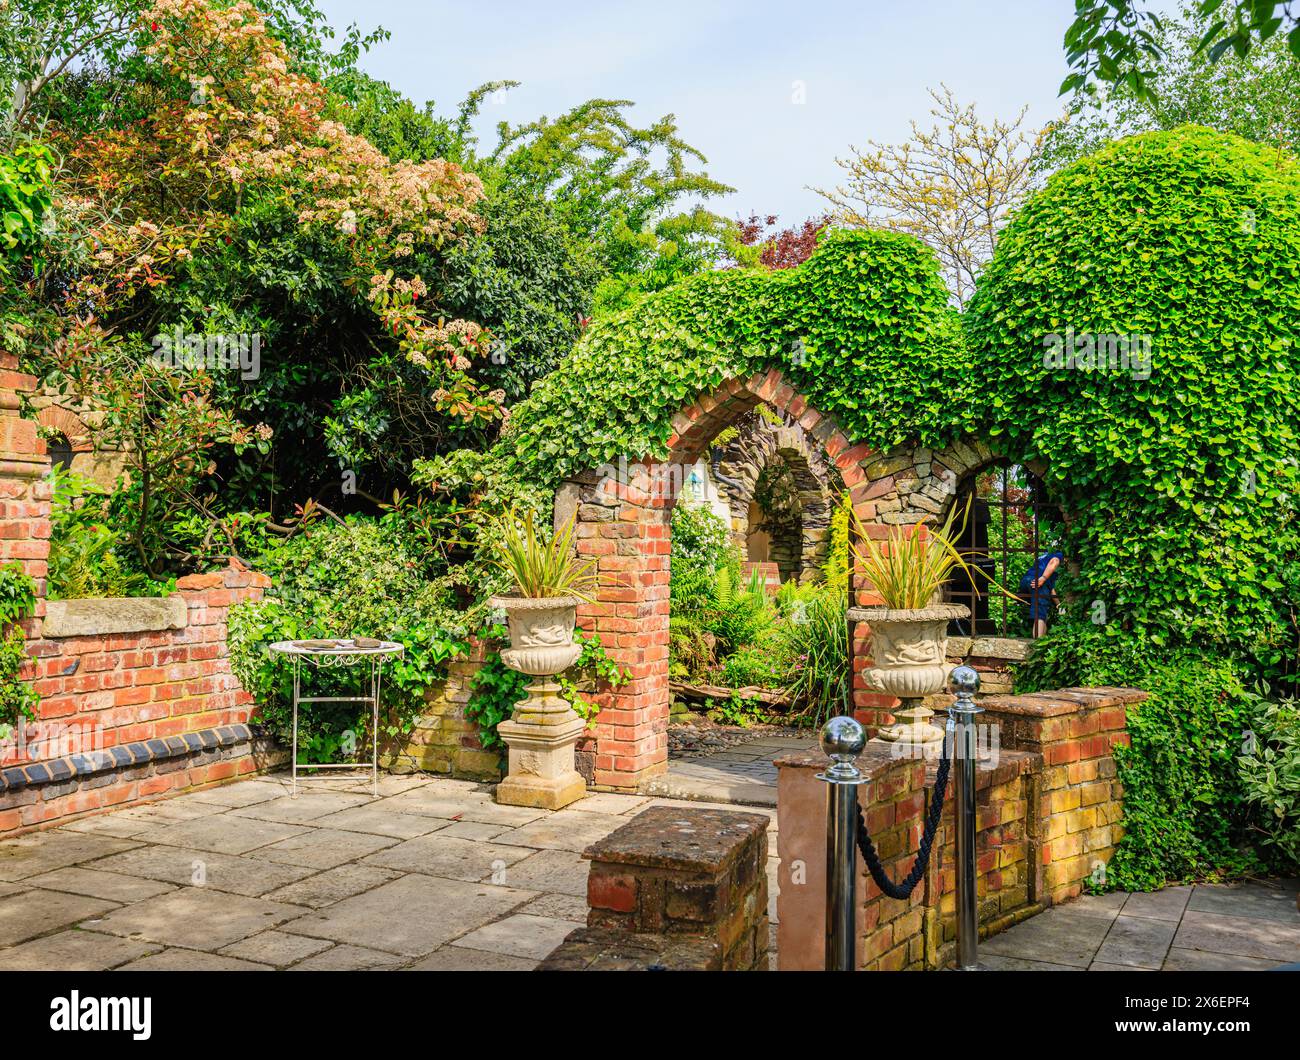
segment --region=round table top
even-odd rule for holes
[[[375,645],[360,647],[351,639],[336,638],[332,639],[287,641],[275,642],[270,646],[271,650],[279,653],[314,658],[350,656],[381,656],[404,653],[404,646],[398,642],[382,641]]]

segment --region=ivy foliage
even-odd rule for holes
[[[1081,610],[1118,638],[1137,631],[1159,652],[1189,643],[1276,671],[1295,655],[1297,438],[1300,421],[1300,174],[1293,156],[1225,134],[1190,126],[1120,140],[1054,176],[1009,225],[966,313],[976,406],[968,425],[1018,459],[1042,459],[1050,492],[1072,513],[1065,549],[1084,572],[1067,587]],[[1053,366],[1052,335],[1074,342],[1075,367]],[[1130,346],[1128,364],[1113,356],[1111,337]],[[1145,370],[1134,352],[1145,342],[1150,358]],[[1093,364],[1088,347],[1110,344]]]
[[[687,404],[729,378],[779,366],[789,382],[858,439],[884,448],[910,437],[935,438],[952,418],[951,408],[964,363],[958,324],[931,253],[910,237],[879,231],[829,233],[807,263],[789,270],[732,269],[691,276],[592,326],[556,372],[541,381],[519,407],[497,450],[512,475],[547,484],[618,458],[662,454],[672,430],[672,418]]]

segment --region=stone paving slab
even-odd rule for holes
[[[0,951],[0,971],[46,971],[53,968],[65,971],[99,971],[111,969],[154,952],[160,948],[158,944],[136,941],[73,928],[49,935]]]
[[[390,805],[386,799],[383,803],[373,803],[344,810],[313,820],[312,825],[393,837],[397,839],[410,839],[449,827],[449,822],[443,819],[401,812]],[[500,825],[501,830],[510,826]]]
[[[1240,917],[1257,917],[1300,926],[1300,915],[1297,911],[1295,894],[1279,886],[1247,882],[1214,888],[1197,887],[1187,903],[1187,911],[1223,914]]]
[[[585,901],[589,864],[575,851],[545,849],[530,853],[527,857],[508,866],[499,874],[499,881],[504,885],[561,896],[578,897]]]
[[[1177,922],[1181,919],[1193,890],[1191,886],[1168,887],[1161,891],[1145,893],[1137,892],[1128,895],[1122,906],[1123,915],[1127,917],[1140,917]]]
[[[553,812],[544,818],[502,834],[496,838],[495,843],[534,848],[566,850],[579,853],[595,842],[628,823],[628,818],[621,816],[564,809]]]
[[[128,903],[145,899],[172,890],[171,884],[98,869],[70,866],[29,879],[32,885],[40,888],[87,896],[122,903]]]
[[[400,877],[401,873],[371,866],[349,864],[309,876],[299,881],[266,893],[265,897],[274,901],[303,906],[312,909],[324,908],[342,900],[370,890]]]
[[[412,957],[424,956],[440,946],[503,915],[536,896],[534,892],[423,875],[413,873],[286,924],[282,930]]]
[[[332,942],[299,935],[294,935],[274,930],[268,930],[242,940],[220,950],[219,954],[257,963],[281,967],[288,966],[332,947]]]
[[[1179,925],[1173,944],[1179,947],[1273,960],[1277,963],[1300,961],[1300,927],[1283,924],[1271,918],[1234,916],[1188,909]]]
[[[140,837],[152,843],[237,855],[304,833],[303,827],[220,814],[162,826],[141,833]]]
[[[108,912],[119,907],[115,903],[85,896],[33,889],[0,898],[0,946],[14,945]]]
[[[519,913],[483,926],[455,941],[452,945],[511,956],[542,960],[578,927],[573,921],[524,913]]]
[[[404,965],[407,959],[392,953],[350,945],[338,945],[295,964],[289,970],[300,971],[396,970]]]
[[[1068,904],[1050,909],[980,943],[979,951],[983,953],[1032,959],[1052,958],[1049,962],[1084,969],[1090,964],[1111,926],[1110,918],[1071,910]]]
[[[332,813],[374,803],[374,796],[345,792],[303,793],[296,797],[285,796],[230,810],[228,816],[291,824],[311,822]]]
[[[436,833],[408,841],[363,858],[363,864],[412,873],[420,873],[473,883],[500,872],[512,864],[527,857],[532,851],[515,846],[506,846],[451,837]]]
[[[242,939],[298,917],[303,910],[294,906],[230,894],[207,888],[188,887],[118,909],[93,922],[83,922],[83,925],[105,933],[194,950],[215,951]]]
[[[311,875],[315,870],[305,867],[274,863],[208,851],[167,846],[143,846],[93,862],[93,869],[184,886],[200,886],[247,897],[257,897]]]
[[[474,971],[532,971],[539,962],[535,960],[455,946],[445,946],[422,960],[408,966],[408,971],[428,971],[451,972]]]
[[[48,832],[30,834],[0,843],[0,881],[16,882],[57,869],[133,848],[139,844],[132,841],[119,838],[56,830]]]
[[[389,837],[324,828],[316,828],[250,852],[248,858],[319,869],[332,868],[396,845],[399,841]]]
[[[1162,967],[1177,927],[1177,923],[1165,920],[1124,915],[1116,918],[1094,958],[1094,968],[1097,963],[1110,965],[1158,970]]]
[[[120,971],[146,971],[150,972],[189,971],[272,971],[271,966],[205,952],[181,948],[170,948],[122,966]]]

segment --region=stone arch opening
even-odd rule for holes
[[[709,453],[712,439],[762,402],[791,419],[821,448],[839,476],[867,536],[885,539],[892,524],[932,523],[945,514],[964,475],[1001,457],[981,441],[965,439],[937,451],[918,445],[902,445],[881,453],[846,436],[833,419],[816,410],[775,370],[746,379],[732,378],[687,406],[673,419],[673,431],[662,457],[624,458],[570,478],[556,494],[556,522],[575,517],[578,554],[595,560],[602,579],[595,602],[578,608],[581,627],[599,634],[608,653],[627,671],[630,680],[618,688],[602,692],[594,737],[582,752],[594,788],[632,790],[666,769],[669,710],[670,516],[692,468]],[[870,727],[888,723],[897,701],[868,689],[862,674],[871,665],[867,624],[858,621],[852,630],[854,713]],[[851,566],[848,605],[872,606],[883,602],[860,572]]]
[[[729,509],[733,541],[751,563],[775,563],[780,580],[815,581],[825,561],[829,545],[829,526],[834,503],[843,488],[843,480],[819,443],[789,414],[769,410],[771,406],[761,405],[742,415],[733,426],[724,430],[711,452],[712,475]]]

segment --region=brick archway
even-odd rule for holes
[[[667,768],[669,621],[670,516],[686,473],[707,450],[715,435],[762,401],[788,415],[821,446],[839,473],[867,535],[884,538],[891,524],[935,521],[946,509],[962,476],[998,457],[981,442],[961,441],[941,451],[905,446],[882,453],[854,441],[784,380],[778,368],[746,379],[733,378],[695,400],[675,417],[666,457],[625,460],[571,478],[557,493],[555,511],[557,522],[575,515],[578,554],[596,560],[601,579],[597,602],[578,609],[581,628],[599,633],[607,651],[631,676],[624,686],[601,694],[591,766],[592,782],[596,788],[631,790]],[[894,700],[867,690],[859,672],[869,666],[866,625],[859,623],[855,631],[854,709],[868,723],[887,717]],[[852,592],[859,607],[881,602],[870,584],[855,572]]]
[[[76,454],[93,452],[94,448],[90,429],[81,417],[72,411],[57,405],[47,405],[39,410],[36,417],[37,421],[42,427],[59,432],[67,439],[72,452]]]

